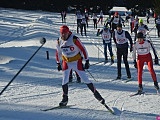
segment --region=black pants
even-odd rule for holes
[[[121,77],[121,65],[122,55],[123,57],[123,61],[125,65],[126,72],[128,77],[131,77],[131,75],[128,62],[127,57],[128,59],[128,48],[117,48],[117,64],[118,76]]]
[[[77,19],[77,33],[79,33],[79,29],[81,29],[81,22],[82,20],[81,19]]]
[[[84,28],[85,37],[86,35],[86,24],[81,24],[81,34],[83,37],[83,30]]]
[[[97,29],[97,19],[93,19],[94,27],[94,29]]]
[[[114,29],[118,28],[117,27],[117,24],[113,23],[112,24],[111,26],[113,27],[111,29],[113,33]]]

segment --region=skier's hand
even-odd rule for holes
[[[86,62],[84,68],[85,69],[89,69],[90,66],[89,61],[90,60],[86,60]]]
[[[61,64],[59,63],[57,63],[57,69],[58,71],[62,70]]]
[[[133,64],[134,62],[134,67],[137,68],[137,63],[135,59],[134,61]]]
[[[156,65],[159,64],[158,56],[157,58],[156,56],[154,61]]]

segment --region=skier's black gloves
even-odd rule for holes
[[[57,63],[57,69],[58,71],[62,70],[61,64],[59,63]]]
[[[154,61],[156,65],[159,64],[159,61],[157,56],[156,56]]]
[[[90,66],[89,61],[90,60],[86,60],[86,62],[84,68],[85,69],[89,69]]]
[[[133,64],[134,62],[134,67],[137,68],[137,63],[135,59],[134,61]]]

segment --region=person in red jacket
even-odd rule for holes
[[[93,84],[88,78],[86,74],[84,69],[89,69],[90,64],[89,63],[88,53],[87,53],[86,49],[78,37],[73,34],[72,33],[66,25],[64,25],[60,27],[60,36],[57,41],[56,50],[56,55],[57,67],[58,71],[62,70],[63,72],[63,78],[62,82],[63,96],[62,100],[59,104],[59,106],[66,106],[68,102],[68,87],[69,77],[71,69],[77,72],[80,77],[88,87],[93,93],[95,97],[100,103],[105,104],[105,101],[100,94],[96,89]],[[82,63],[82,56],[85,61],[84,67]],[[62,58],[62,66],[61,68],[60,58]]]
[[[141,32],[140,31],[137,35],[137,41],[134,43],[133,48],[133,56],[135,69],[136,67],[138,71],[138,82],[139,86],[138,93],[141,94],[143,90],[142,81],[142,73],[144,64],[146,61],[147,66],[148,64],[148,69],[151,75],[154,82],[154,85],[157,91],[159,90],[159,86],[157,80],[156,74],[153,68],[153,64],[152,57],[150,52],[150,48],[154,49],[153,50],[153,52],[155,56],[155,64],[158,64],[158,57],[157,57],[155,49],[153,45],[149,40],[145,40],[144,37],[143,33]],[[136,59],[136,52],[137,54],[137,62]]]

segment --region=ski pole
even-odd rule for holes
[[[93,76],[87,68],[86,70],[95,81],[98,82]]]
[[[2,94],[14,80],[19,74],[23,69],[29,62],[40,49],[45,43],[46,41],[45,37],[44,39],[43,37],[40,41],[41,45],[42,44],[35,52],[28,60],[23,66],[17,73],[10,81],[4,88],[0,93],[1,96]]]
[[[155,25],[149,30],[148,34],[154,29],[156,25]]]

